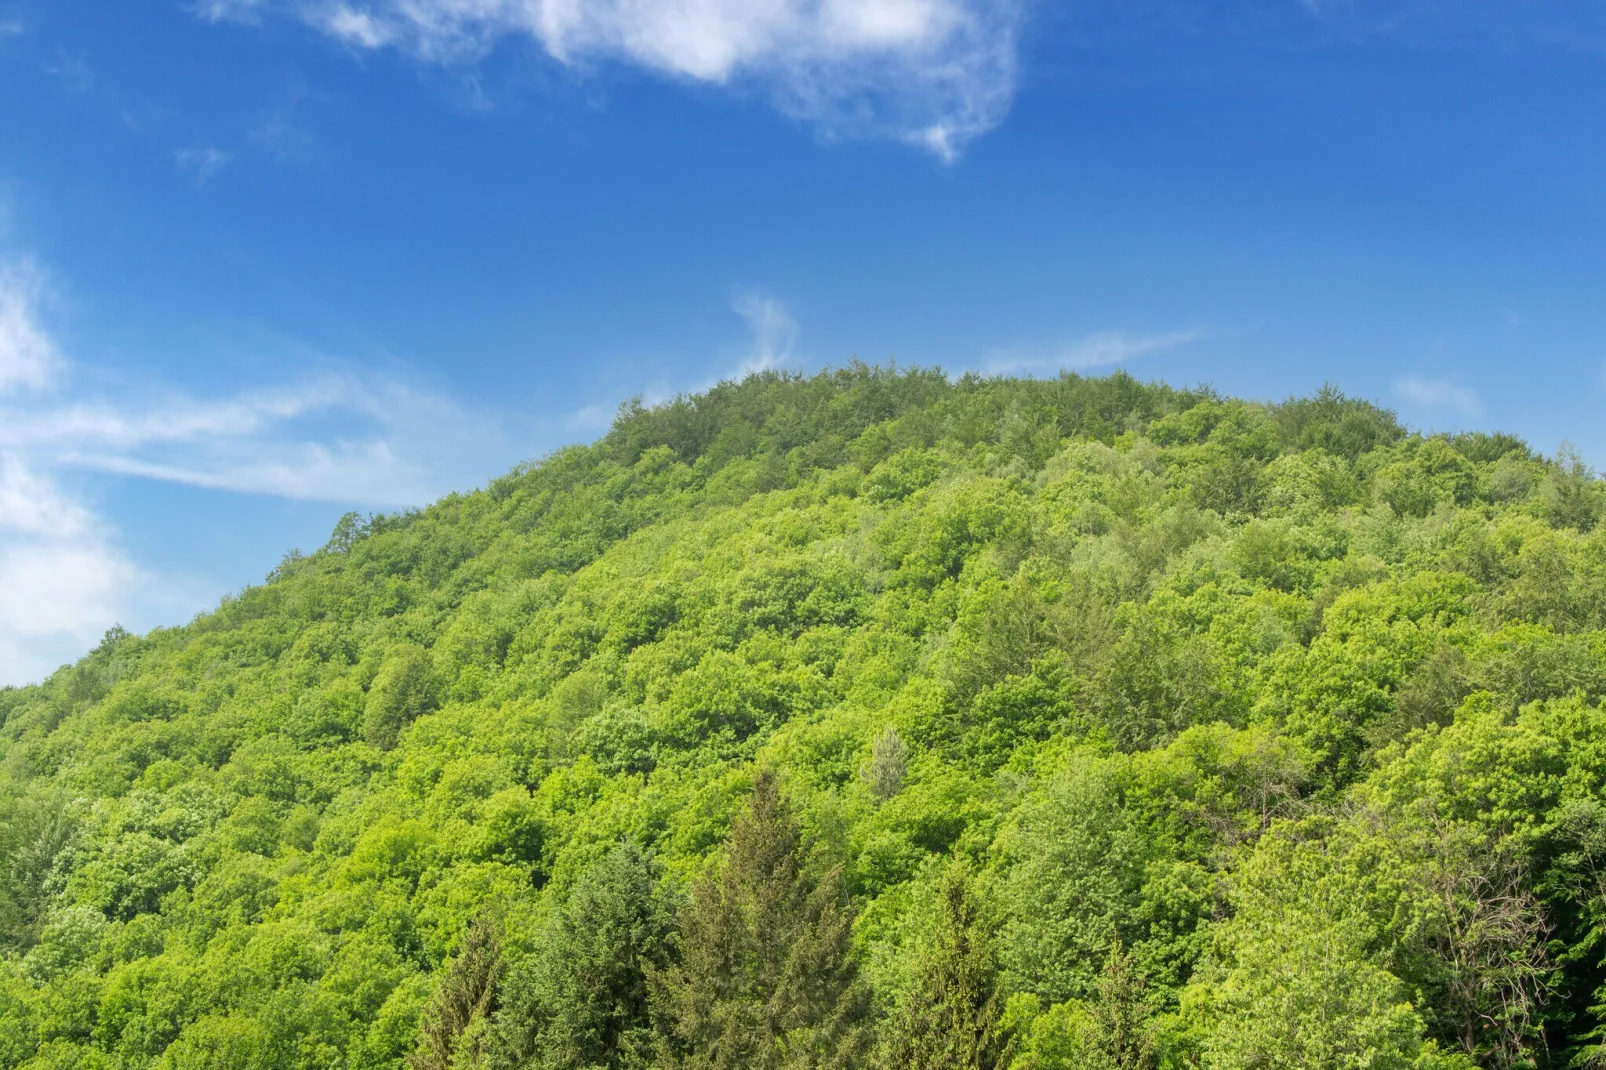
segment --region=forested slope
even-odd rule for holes
[[[508,1067],[1485,1067],[1586,1065],[1602,1055],[1606,968],[1606,494],[1577,459],[1546,460],[1506,435],[1410,435],[1386,412],[1331,392],[1270,406],[1113,378],[984,379],[858,366],[810,378],[765,374],[655,408],[627,407],[607,436],[415,513],[341,522],[330,543],[181,629],[118,633],[40,686],[1,691],[0,1066],[229,1068]]]

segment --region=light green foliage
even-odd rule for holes
[[[608,434],[413,513],[343,518],[328,543],[185,626],[136,636],[120,630],[38,686],[0,690],[0,1066],[398,1069],[411,1057],[440,1065],[618,1067],[707,1056],[710,1022],[770,1039],[746,1064],[851,1062],[939,1004],[907,1004],[919,976],[1014,1037],[1014,1066],[1568,1066],[1603,1057],[1606,1035],[1606,492],[1575,452],[1547,460],[1503,434],[1418,435],[1335,390],[1271,405],[1111,378],[1000,379],[856,366],[811,377],[767,373],[658,406],[626,405]],[[1000,971],[997,991],[933,929],[940,873],[967,866]],[[751,837],[757,768],[787,785],[788,818]],[[649,976],[679,995],[653,1007]],[[808,936],[783,954],[781,932]]]
[[[0,826],[0,947],[13,952],[26,949],[38,937],[60,876],[60,864],[77,830],[67,800],[58,793],[33,793],[13,801]]]
[[[889,799],[900,790],[907,772],[908,749],[895,729],[889,726],[876,739],[872,748],[871,757],[864,771],[864,780],[871,794],[879,800]]]
[[[1423,1026],[1403,983],[1379,962],[1378,918],[1368,907],[1368,875],[1357,859],[1334,857],[1319,828],[1265,838],[1239,875],[1233,918],[1220,932],[1221,958],[1189,992],[1198,1002],[1187,1009],[1203,1019],[1205,1065],[1219,1068],[1294,1067],[1385,1070],[1412,1066],[1421,1050]]]
[[[1004,840],[1005,857],[1010,864],[1008,884],[1007,960],[1015,985],[1053,1002],[1092,994],[1098,970],[1113,947],[1134,937],[1151,847],[1133,810],[1122,804],[1128,765],[1124,760],[1080,755],[1051,778],[1040,799],[1028,808]]]

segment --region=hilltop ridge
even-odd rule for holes
[[[413,512],[342,520],[328,543],[181,627],[108,635],[96,649],[35,687],[0,689],[0,1067],[1014,1066],[1558,1066],[1606,1055],[1606,808],[1606,489],[1575,456],[1545,459],[1512,435],[1411,433],[1388,411],[1334,390],[1272,404],[1112,377],[994,378],[857,365],[812,376],[765,372],[657,406],[625,405],[608,433]]]

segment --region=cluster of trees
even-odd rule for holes
[[[1200,1067],[1487,1068],[1589,1066],[1606,1056],[1606,487],[1573,454],[1545,459],[1508,435],[1422,436],[1335,390],[1271,405],[1111,378],[997,379],[857,366],[810,377],[767,373],[656,407],[626,406],[608,435],[411,514],[344,519],[329,542],[186,626],[136,636],[114,629],[91,654],[37,686],[0,691],[0,1067],[389,1068],[879,1067],[1014,1070]]]

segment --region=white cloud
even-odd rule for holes
[[[40,274],[30,260],[15,260],[10,262],[0,261],[0,395],[19,388],[41,389],[52,380],[60,361],[55,346],[38,321],[38,307],[42,300],[44,288]]]
[[[43,65],[44,72],[59,79],[70,92],[78,94],[87,94],[96,87],[96,75],[82,56],[59,51],[54,58]]]
[[[1520,3],[1489,1],[1448,3],[1443,0],[1296,0],[1293,6],[1322,28],[1344,40],[1500,50],[1535,49],[1577,53],[1598,58],[1606,53],[1606,22],[1599,6],[1570,0],[1526,0]]]
[[[137,575],[111,542],[107,532],[86,507],[63,492],[24,450],[13,448],[9,441],[17,425],[13,412],[0,403],[0,683],[18,683],[39,678],[74,653],[78,653],[118,619],[130,596],[136,595]],[[0,270],[0,397],[24,390],[36,395],[54,382],[61,360],[54,343],[39,323],[38,306],[44,290],[38,271],[27,261],[12,261]]]
[[[798,332],[798,325],[782,302],[772,296],[750,291],[738,294],[732,301],[732,308],[746,323],[753,337],[753,351],[741,368],[740,375],[780,368],[791,360]]]
[[[85,651],[112,623],[182,618],[217,597],[184,577],[151,575],[124,555],[116,531],[70,488],[74,475],[87,470],[240,492],[386,508],[424,504],[452,487],[483,479],[486,459],[507,456],[499,421],[463,410],[450,399],[394,375],[339,367],[328,361],[282,385],[212,398],[125,383],[103,388],[108,376],[70,365],[41,323],[38,309],[46,293],[39,272],[27,260],[12,260],[0,275],[0,684],[31,681]]]
[[[179,171],[191,175],[198,186],[203,186],[220,171],[233,158],[230,153],[215,147],[181,150],[175,153],[175,161]]]
[[[210,400],[178,396],[140,399],[139,404],[118,406],[104,400],[70,401],[10,414],[0,429],[0,445],[33,446],[67,443],[97,443],[122,449],[206,438],[250,437],[280,422],[346,405],[360,405],[365,395],[355,382],[335,376],[323,376],[294,387],[243,393],[230,398]]]
[[[396,48],[429,63],[472,64],[508,37],[533,39],[556,61],[576,69],[600,62],[625,62],[677,80],[758,89],[786,114],[811,124],[826,137],[887,137],[916,145],[950,161],[968,141],[999,124],[1010,106],[1017,81],[1017,37],[1023,6],[1015,0],[369,0],[206,0],[195,11],[210,20],[252,21],[267,12],[291,15],[356,49]]]
[[[0,452],[0,683],[19,683],[38,679],[75,653],[80,653],[121,616],[137,586],[138,574],[112,544],[89,511],[60,491],[53,481],[33,470],[21,456]]]
[[[189,7],[195,15],[205,20],[213,22],[253,22],[258,5],[256,0],[198,0]]]
[[[329,33],[341,39],[364,48],[375,49],[390,43],[393,39],[388,26],[368,12],[352,8],[342,4],[334,4],[322,13],[323,28]]]
[[[601,405],[594,404],[585,406],[571,413],[564,423],[564,430],[571,432],[596,432],[605,431],[610,427],[615,410]]]
[[[1191,328],[1144,335],[1135,335],[1119,330],[1108,330],[1093,333],[1071,343],[1048,355],[1021,356],[1012,351],[997,351],[987,365],[990,371],[1001,374],[1068,370],[1079,371],[1117,365],[1138,358],[1182,347],[1207,337],[1208,332],[1200,328]]]
[[[0,454],[0,530],[14,536],[78,538],[91,529],[91,515],[76,503],[62,496],[49,481],[43,479],[30,470],[19,456]]]
[[[318,148],[317,138],[301,121],[302,108],[312,99],[312,94],[300,79],[292,79],[279,89],[274,102],[248,134],[250,145],[279,164],[304,164],[313,158]]]
[[[1205,333],[1199,329],[1185,329],[1150,335],[1134,336],[1122,331],[1107,331],[1090,335],[1065,350],[1058,361],[1060,367],[1074,370],[1119,364],[1140,357],[1176,348],[1199,340]]]
[[[716,372],[698,380],[676,382],[662,376],[634,394],[634,398],[649,407],[665,404],[680,396],[705,392],[724,382],[739,381],[751,374],[794,366],[799,362],[796,346],[800,328],[784,301],[759,289],[745,289],[734,292],[729,307],[745,323],[749,336],[743,354],[723,372]],[[563,424],[564,430],[573,433],[607,431],[625,397],[613,402],[589,404],[573,412]]]
[[[308,500],[346,502],[385,507],[422,504],[446,490],[451,479],[471,477],[475,459],[499,453],[500,427],[482,414],[467,413],[450,400],[390,377],[325,371],[292,386],[208,399],[179,395],[74,400],[10,410],[0,404],[0,447],[47,459],[51,465],[158,479],[203,487]]]
[[[1467,416],[1478,416],[1482,410],[1481,400],[1473,390],[1443,379],[1428,379],[1412,376],[1394,383],[1394,392],[1403,399],[1426,408],[1449,409]]]

